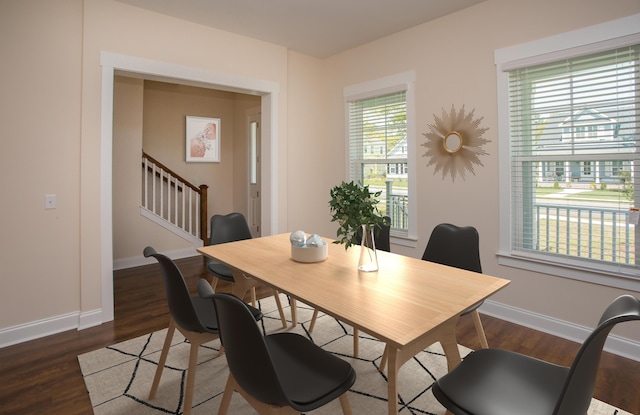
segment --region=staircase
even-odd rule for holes
[[[207,243],[207,223],[208,219],[207,206],[207,193],[208,185],[197,186],[189,182],[173,171],[143,151],[142,156],[143,179],[142,186],[141,215],[197,246],[201,246]]]

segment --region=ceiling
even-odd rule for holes
[[[294,51],[320,58],[324,58],[477,4],[485,0],[118,0],[124,3],[222,30],[284,46]]]

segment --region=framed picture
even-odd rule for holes
[[[186,162],[220,162],[220,118],[210,118],[191,116],[186,116]]]

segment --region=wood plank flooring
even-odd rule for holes
[[[114,272],[115,321],[81,331],[73,330],[0,349],[0,415],[16,414],[81,415],[92,414],[90,403],[77,360],[77,355],[145,334],[166,327],[168,323],[168,313],[159,268],[157,264]],[[556,337],[483,315],[482,319],[490,346],[512,350],[564,365],[569,365],[580,345]],[[606,353],[603,357],[595,392],[595,397],[634,414],[640,415],[640,363]],[[190,288],[194,293],[198,279],[202,277],[209,279],[201,256],[176,261],[181,269]],[[459,343],[474,349],[479,346],[470,316],[460,320],[458,328]],[[229,291],[230,285],[220,282],[217,291]],[[270,293],[265,289],[258,292],[258,297]]]

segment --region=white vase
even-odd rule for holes
[[[366,272],[378,271],[378,263],[374,235],[375,226],[362,225],[362,236],[360,250],[360,255],[358,265],[358,270]]]

